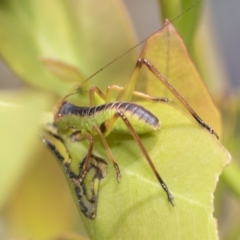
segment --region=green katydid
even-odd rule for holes
[[[138,59],[136,66],[130,79],[124,87],[113,85],[108,87],[105,95],[98,87],[94,86],[89,89],[90,103],[90,107],[84,107],[75,105],[65,100],[69,96],[79,92],[82,88],[83,84],[119,58],[108,64],[95,73],[77,87],[71,92],[59,100],[54,109],[54,123],[60,136],[64,135],[73,141],[80,141],[84,139],[89,140],[89,147],[81,175],[78,180],[82,183],[88,172],[91,164],[91,160],[94,143],[94,135],[99,135],[111,161],[116,169],[117,179],[119,182],[121,175],[119,167],[108,145],[106,138],[112,131],[123,133],[130,133],[147,161],[160,184],[165,192],[170,203],[174,206],[173,197],[164,181],[156,169],[150,157],[139,136],[139,134],[152,132],[160,128],[158,118],[146,109],[139,105],[131,102],[132,95],[156,102],[169,102],[169,98],[164,98],[154,97],[138,91],[134,91],[136,82],[140,69],[144,65],[166,86],[183,105],[201,126],[208,130],[212,134],[219,138],[214,130],[200,118],[197,114],[178,92],[171,84],[154,66],[151,62],[143,58]],[[95,94],[104,100],[105,104],[100,105],[96,105]],[[111,96],[113,90],[119,91],[118,97],[112,102]],[[48,62],[55,63],[51,59],[45,59],[46,64]]]

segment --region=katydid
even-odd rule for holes
[[[89,146],[81,174],[78,179],[80,185],[83,182],[88,172],[91,165],[91,157],[93,156],[94,136],[98,134],[116,171],[117,180],[119,181],[121,177],[120,169],[111,151],[107,141],[107,137],[111,132],[115,131],[119,133],[127,133],[131,134],[157,179],[167,196],[169,202],[174,205],[173,196],[170,192],[166,184],[154,165],[147,150],[144,146],[139,135],[156,131],[160,129],[159,120],[155,115],[143,107],[135,103],[131,102],[131,97],[134,95],[151,101],[168,103],[172,99],[151,96],[145,93],[134,90],[140,69],[144,65],[164,84],[183,105],[199,124],[211,134],[218,138],[218,136],[211,126],[205,123],[167,79],[164,75],[159,72],[149,60],[143,58],[139,58],[135,68],[131,77],[125,86],[112,85],[107,88],[106,94],[101,91],[98,87],[94,86],[89,89],[90,103],[90,107],[75,105],[65,100],[70,96],[80,91],[84,84],[98,73],[140,44],[146,40],[143,41],[102,68],[79,85],[71,92],[59,100],[54,109],[54,125],[57,129],[59,136],[64,135],[73,141],[80,141],[85,139],[89,142]],[[96,105],[96,93],[105,103],[101,105]],[[116,101],[112,101],[112,91],[119,91]],[[199,1],[183,13],[188,11],[200,1]]]

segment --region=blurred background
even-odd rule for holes
[[[81,224],[81,220],[77,212],[65,179],[55,160],[43,145],[37,152],[29,153],[28,158],[34,159],[23,172],[19,181],[8,199],[0,216],[0,238],[5,239],[11,239],[17,237],[24,238],[28,232],[28,236],[36,236],[37,232],[39,238],[44,238],[57,235],[61,232],[75,232],[80,233],[87,238],[87,234]],[[240,49],[239,44],[240,40],[239,19],[240,0],[234,0],[229,1],[219,0],[209,0],[203,2],[203,11],[200,24],[200,30],[205,37],[200,39],[205,47],[205,54],[209,61],[203,66],[199,66],[202,75],[204,79],[212,79],[211,83],[206,83],[217,105],[221,107],[221,112],[224,117],[224,133],[223,140],[224,144],[231,153],[236,164],[239,164],[240,154],[239,148],[240,110],[239,90],[240,86]],[[240,196],[238,183],[236,183],[236,178],[229,178],[235,174],[239,174],[237,165],[236,168],[223,175],[216,194],[221,200],[216,203],[216,209],[215,213],[218,219],[221,239],[240,239],[240,207],[239,200]],[[139,40],[144,39],[161,27],[160,20],[159,6],[157,1],[135,0],[124,0],[125,3]],[[4,59],[0,59],[0,88],[6,90],[15,89],[26,85],[7,67]],[[0,2],[0,9],[5,6]],[[56,197],[61,200],[61,203],[56,201]],[[41,215],[42,212],[50,213],[46,215]],[[66,219],[71,219],[71,221],[66,222]],[[25,221],[21,220],[24,215]],[[42,175],[44,172],[44,180]],[[31,208],[27,207],[31,204]]]
[[[218,60],[223,68],[223,73],[228,76],[227,86],[228,90],[238,88],[240,84],[240,70],[239,66],[240,60],[240,51],[239,44],[240,40],[239,21],[239,16],[240,2],[237,0],[226,1],[222,0],[210,0],[204,1],[203,14],[201,20],[204,27],[208,26],[211,30],[211,35],[208,40],[217,53]],[[130,1],[124,0],[124,2],[131,18],[133,24],[139,40],[144,39],[161,27],[159,20],[161,18],[159,10],[159,6],[157,1],[133,0]],[[0,84],[1,88],[9,88],[21,86],[22,82],[9,70],[4,61],[1,61],[0,66]]]
[[[220,62],[224,68],[225,73],[228,77],[229,89],[240,88],[240,71],[239,67],[240,59],[240,51],[239,44],[240,40],[239,21],[239,14],[240,2],[237,0],[228,1],[220,0],[210,0],[204,1],[203,8],[203,15],[200,17],[204,28],[210,28],[210,34],[209,39],[207,39],[218,54],[216,61],[220,61]],[[159,7],[157,1],[142,1],[134,0],[130,1],[124,0],[125,3],[129,12],[137,33],[139,39],[144,39],[156,30],[160,28],[159,20],[160,18]]]

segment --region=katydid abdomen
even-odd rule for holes
[[[121,111],[127,118],[138,134],[148,133],[156,130],[160,128],[159,119],[146,109],[139,105],[133,103],[127,102],[114,102],[92,107],[80,107],[75,105],[68,102],[64,102],[55,115],[55,122],[59,129],[65,129],[73,127],[81,130],[85,130],[91,134],[97,134],[94,130],[94,126],[103,127],[102,123],[106,122],[108,120],[113,118],[117,111]],[[112,131],[116,132],[125,133],[129,133],[129,130],[126,125],[121,118],[117,118],[113,126]]]

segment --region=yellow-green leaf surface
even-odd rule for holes
[[[174,197],[175,206],[173,208],[167,200],[166,195],[157,181],[139,148],[130,135],[118,134],[111,133],[107,138],[110,148],[120,167],[122,178],[119,184],[116,179],[116,174],[112,164],[108,161],[108,169],[106,178],[102,180],[100,185],[97,215],[95,220],[90,220],[81,214],[88,233],[91,239],[212,239],[217,239],[217,228],[215,220],[212,215],[213,211],[213,195],[219,175],[230,160],[229,155],[216,138],[194,122],[182,112],[167,104],[141,103],[158,117],[162,124],[160,130],[150,134],[141,135],[141,139],[150,156]],[[87,153],[82,150],[82,143],[67,142],[67,148],[74,156],[73,161],[78,162]],[[93,153],[107,160],[108,156],[99,139],[96,139]]]
[[[186,48],[181,38],[173,26],[174,25],[166,23],[166,27],[148,39],[144,48],[141,54],[141,57],[148,59],[158,70],[165,77],[169,80],[169,81],[197,113],[200,117],[215,129],[218,134],[221,134],[221,122],[220,115],[206,89],[198,73],[189,56]],[[147,83],[146,87],[149,94],[164,97],[168,97],[174,99],[174,103],[183,109],[184,109],[176,98],[148,69],[144,69],[144,79],[141,78],[141,82],[147,79]]]
[[[101,182],[97,215],[96,220],[90,220],[83,217],[85,225],[91,239],[147,239],[178,239],[195,238],[198,231],[198,239],[217,239],[217,230],[215,222],[212,216],[213,208],[213,193],[219,175],[229,160],[229,156],[216,139],[190,118],[170,106],[162,104],[145,103],[148,109],[158,116],[162,123],[162,129],[158,132],[142,136],[143,143],[175,198],[175,207],[171,206],[160,186],[142,155],[136,143],[132,139],[130,135],[112,134],[108,137],[108,142],[115,158],[118,162],[123,176],[120,185],[116,180],[116,175],[110,162],[109,164],[107,177]],[[175,31],[169,31],[173,27],[169,26],[162,31],[167,30],[169,34],[158,37],[162,32],[158,33],[149,40],[142,56],[147,58],[164,74],[154,60],[162,61],[157,52],[162,45],[163,61],[167,59],[164,65],[172,75],[176,81],[172,83],[178,89],[182,82],[185,87],[180,91],[193,108],[201,109],[202,105],[199,99],[195,100],[194,96],[203,95],[206,99],[206,109],[216,111],[192,63],[187,54],[181,39]],[[173,98],[159,82],[148,71],[146,85],[150,94],[160,96],[167,96]],[[67,141],[67,149],[72,155],[74,170],[79,162],[86,154],[81,144]],[[95,139],[94,154],[98,154],[107,161],[108,157],[99,139]],[[189,91],[186,85],[189,80],[194,91]],[[185,80],[186,72],[183,67],[191,70],[189,76]],[[164,58],[167,52],[171,57],[173,53],[176,58]],[[176,41],[167,46],[168,39]],[[158,39],[152,44],[148,44],[153,40]],[[148,53],[148,46],[151,52]],[[213,108],[208,108],[209,104]]]
[[[212,214],[212,196],[218,176],[229,160],[229,156],[216,139],[189,118],[171,106],[162,104],[144,103],[146,107],[159,117],[162,123],[162,129],[157,132],[141,136],[143,143],[175,198],[175,207],[171,206],[136,144],[129,135],[111,134],[108,139],[111,150],[119,165],[123,176],[120,184],[117,183],[114,170],[109,160],[107,177],[101,182],[97,215],[96,220],[90,220],[83,217],[87,231],[92,239],[209,239],[216,239],[216,226]],[[119,2],[103,1],[74,1],[70,0],[58,1],[50,1],[10,0],[0,2],[0,53],[16,73],[33,85],[62,95],[72,89],[72,84],[56,78],[41,62],[41,58],[52,59],[68,64],[71,69],[77,68],[83,76],[88,76],[108,62],[132,46],[133,33],[128,30],[129,22],[122,13],[124,9]],[[199,82],[199,78],[178,36],[170,27],[165,28],[168,34],[155,43],[150,44],[153,38],[150,39],[143,55],[155,65],[172,83],[206,122],[212,125],[219,134],[219,121],[214,107],[209,107],[212,103],[204,88]],[[32,99],[28,102],[36,107],[25,112],[23,121],[19,118],[14,119],[12,115],[6,119],[6,123],[1,131],[5,148],[1,159],[5,159],[7,155],[14,148],[26,151],[16,136],[26,136],[22,142],[28,147],[32,148],[28,141],[28,134],[37,135],[31,123],[36,127],[36,119],[29,122],[34,113],[43,109]],[[31,224],[25,224],[20,220],[20,224],[14,224],[25,234],[21,236],[34,236],[38,234],[45,237],[46,227],[52,234],[59,227],[49,224],[30,207],[40,199],[33,189],[30,195],[25,196],[29,203],[26,208],[32,213]],[[112,66],[89,82],[105,88],[109,84],[120,84],[118,79],[127,79],[128,71],[136,63],[132,60],[133,54],[119,61],[117,67]],[[146,84],[148,94],[173,97],[167,94],[167,90],[161,90],[161,85],[156,79],[152,80],[152,75],[148,71]],[[74,155],[73,160],[75,167],[86,153],[80,144],[67,141],[67,148]],[[97,137],[93,153],[108,161],[108,156],[100,141]],[[62,224],[60,230],[68,227],[69,220],[69,209],[64,209],[68,214],[61,214]],[[44,198],[50,199],[56,192],[51,191],[47,193],[37,192]],[[46,185],[45,178],[38,177],[41,190]],[[42,212],[42,201],[38,201],[38,212]],[[62,187],[61,182],[54,178],[56,186]],[[13,169],[22,173],[21,168],[16,165]],[[9,118],[19,124],[11,126]],[[12,165],[6,165],[7,170],[13,170]],[[54,209],[58,209],[61,197],[56,204]],[[24,218],[23,209],[18,207],[22,210],[19,219]],[[21,161],[21,153],[14,161]],[[16,177],[14,170],[8,177]],[[52,219],[56,218],[57,214],[51,214]],[[4,189],[12,189],[9,184]],[[171,32],[175,37],[168,37]],[[48,174],[53,175],[54,169]],[[42,224],[35,224],[39,220]],[[53,213],[50,207],[49,214]],[[24,128],[26,122],[28,129]],[[4,178],[4,183],[9,179]],[[28,131],[21,133],[17,131]],[[22,230],[25,226],[26,231]],[[159,46],[163,47],[162,51]]]
[[[0,140],[1,144],[0,159],[1,166],[0,171],[0,187],[1,191],[0,200],[0,207],[1,209],[13,190],[23,173],[28,168],[30,163],[34,161],[31,156],[36,149],[36,146],[38,142],[38,132],[39,128],[38,125],[40,116],[49,103],[49,99],[46,95],[38,93],[22,92],[18,94],[15,92],[14,94],[0,93],[0,116],[1,114],[0,123]]]
[[[51,72],[57,77],[62,80],[68,82],[73,82],[78,83],[84,80],[84,78],[82,75],[80,71],[72,66],[58,60],[54,59],[46,58],[42,58],[41,60],[48,69]]]
[[[17,75],[29,83],[38,87],[63,95],[70,91],[73,85],[67,82],[59,80],[51,73],[47,69],[41,61],[41,57],[59,60],[77,68],[84,76],[88,76],[119,55],[127,49],[133,46],[136,41],[133,33],[130,27],[131,25],[125,11],[123,4],[119,1],[77,1],[67,0],[61,1],[55,0],[51,1],[45,0],[38,1],[24,0],[20,1],[16,0],[0,1],[0,53],[5,60]],[[114,76],[114,72],[125,64],[124,71],[120,71],[117,77],[127,79],[130,70],[134,64],[132,60],[136,53],[133,51],[128,56],[128,58],[121,61],[107,72],[100,76],[109,81],[111,80],[110,76]]]

